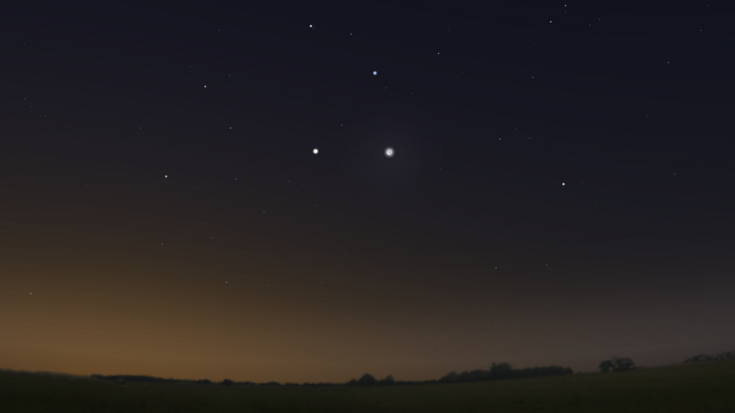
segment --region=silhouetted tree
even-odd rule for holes
[[[440,378],[440,381],[451,382],[457,382],[459,379],[459,375],[455,372],[453,371]]]
[[[735,357],[735,352],[729,351],[731,352],[727,352],[721,353],[715,356],[714,357],[713,359],[717,361],[722,360],[729,359]]]
[[[614,370],[614,363],[610,360],[606,360],[602,362],[601,362],[599,366],[598,366],[603,373],[613,370]]]
[[[707,361],[711,361],[714,359],[710,356],[706,355],[699,355],[688,359],[683,362],[685,363],[702,362]]]
[[[625,371],[634,370],[636,367],[632,359],[628,358],[622,358],[613,356],[610,360],[606,360],[600,363],[599,367],[602,372],[615,371]]]
[[[707,355],[702,354],[688,359],[683,362],[685,363],[703,362],[710,361],[719,361],[727,359],[734,358],[735,356],[735,352],[731,351],[730,352],[726,352],[718,354],[713,356]]]
[[[384,385],[390,385],[395,384],[395,381],[392,375],[388,375],[383,379],[379,381],[379,384]]]
[[[226,386],[230,386],[234,384],[234,382],[232,380],[228,379],[224,379],[222,382],[223,385]]]
[[[634,362],[629,358],[619,358],[615,357],[614,356],[613,361],[615,365],[615,371],[625,371],[632,370],[636,368]]]
[[[490,369],[490,373],[493,379],[502,379],[509,378],[512,372],[512,366],[508,363],[493,363]]]
[[[377,380],[371,375],[366,373],[357,381],[357,384],[360,385],[364,386],[373,385],[377,384]]]

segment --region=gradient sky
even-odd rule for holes
[[[474,6],[398,2],[276,3],[260,6],[237,0],[158,4],[123,2],[29,2],[0,10],[0,368],[85,374],[134,374],[193,379],[298,382],[345,382],[364,373],[419,381],[504,361],[519,367],[555,364],[589,372],[613,354],[646,366],[674,363],[696,355],[734,349],[735,251],[733,25],[726,8],[713,2],[663,2],[632,6],[611,2],[475,2]]]

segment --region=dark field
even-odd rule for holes
[[[363,387],[304,388],[300,387],[226,387],[219,385],[117,384],[89,379],[73,380],[59,376],[1,371],[0,376],[0,412],[214,412],[427,412],[660,412],[735,412],[735,360],[644,369],[627,372],[574,374],[567,376],[470,383]]]

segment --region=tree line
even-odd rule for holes
[[[735,351],[731,351],[713,355],[707,355],[701,354],[688,359],[683,362],[685,363],[690,363],[712,361],[719,361],[728,359],[735,358]]]
[[[241,382],[236,382],[229,379],[225,379],[218,383],[206,379],[200,380],[191,380],[167,379],[147,376],[125,375],[112,375],[106,376],[93,373],[92,378],[116,382],[122,384],[138,382],[143,383],[158,383],[211,385],[218,384],[226,386],[283,386],[296,387],[361,386],[403,385],[478,381],[499,380],[515,378],[536,377],[569,374],[573,373],[572,369],[556,366],[527,368],[521,369],[513,369],[509,363],[493,363],[489,370],[480,370],[466,371],[461,373],[451,372],[437,380],[415,381],[396,381],[391,374],[382,379],[377,379],[370,374],[365,374],[359,379],[353,379],[346,383],[305,383],[301,384],[293,383],[286,383],[282,384],[278,382],[256,383],[247,381]]]
[[[572,368],[558,366],[538,367],[519,369],[515,369],[508,363],[493,363],[488,370],[484,370],[480,369],[471,371],[466,371],[461,373],[451,372],[439,379],[438,382],[465,382],[480,381],[501,380],[519,378],[554,376],[569,374],[573,373]]]
[[[123,384],[130,382],[167,383],[236,386],[274,386],[303,387],[356,386],[408,385],[413,384],[448,383],[501,380],[509,379],[566,375],[574,373],[571,368],[558,366],[536,367],[517,369],[512,368],[511,364],[505,363],[493,363],[488,370],[480,369],[458,373],[453,371],[438,379],[422,381],[396,381],[391,374],[382,379],[377,379],[370,374],[365,374],[358,379],[353,379],[346,383],[286,383],[274,382],[258,383],[246,381],[236,382],[226,378],[221,382],[213,382],[207,379],[199,380],[191,380],[167,379],[149,376],[131,375],[112,375],[108,376],[93,374],[92,378],[117,382]],[[617,372],[634,370],[642,366],[636,366],[631,358],[613,356],[607,360],[603,360],[598,367],[603,372]],[[735,350],[714,355],[699,355],[687,359],[682,363],[690,363],[712,361],[718,361],[735,358]]]

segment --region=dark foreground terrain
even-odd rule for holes
[[[90,379],[71,379],[60,376],[0,371],[0,413],[41,412],[279,412],[337,412],[341,413],[360,412],[582,412],[667,412],[735,412],[735,360],[635,370],[627,372],[574,374],[566,376],[469,383],[395,386],[311,388],[295,387],[249,387],[213,385],[128,384],[124,385]]]

